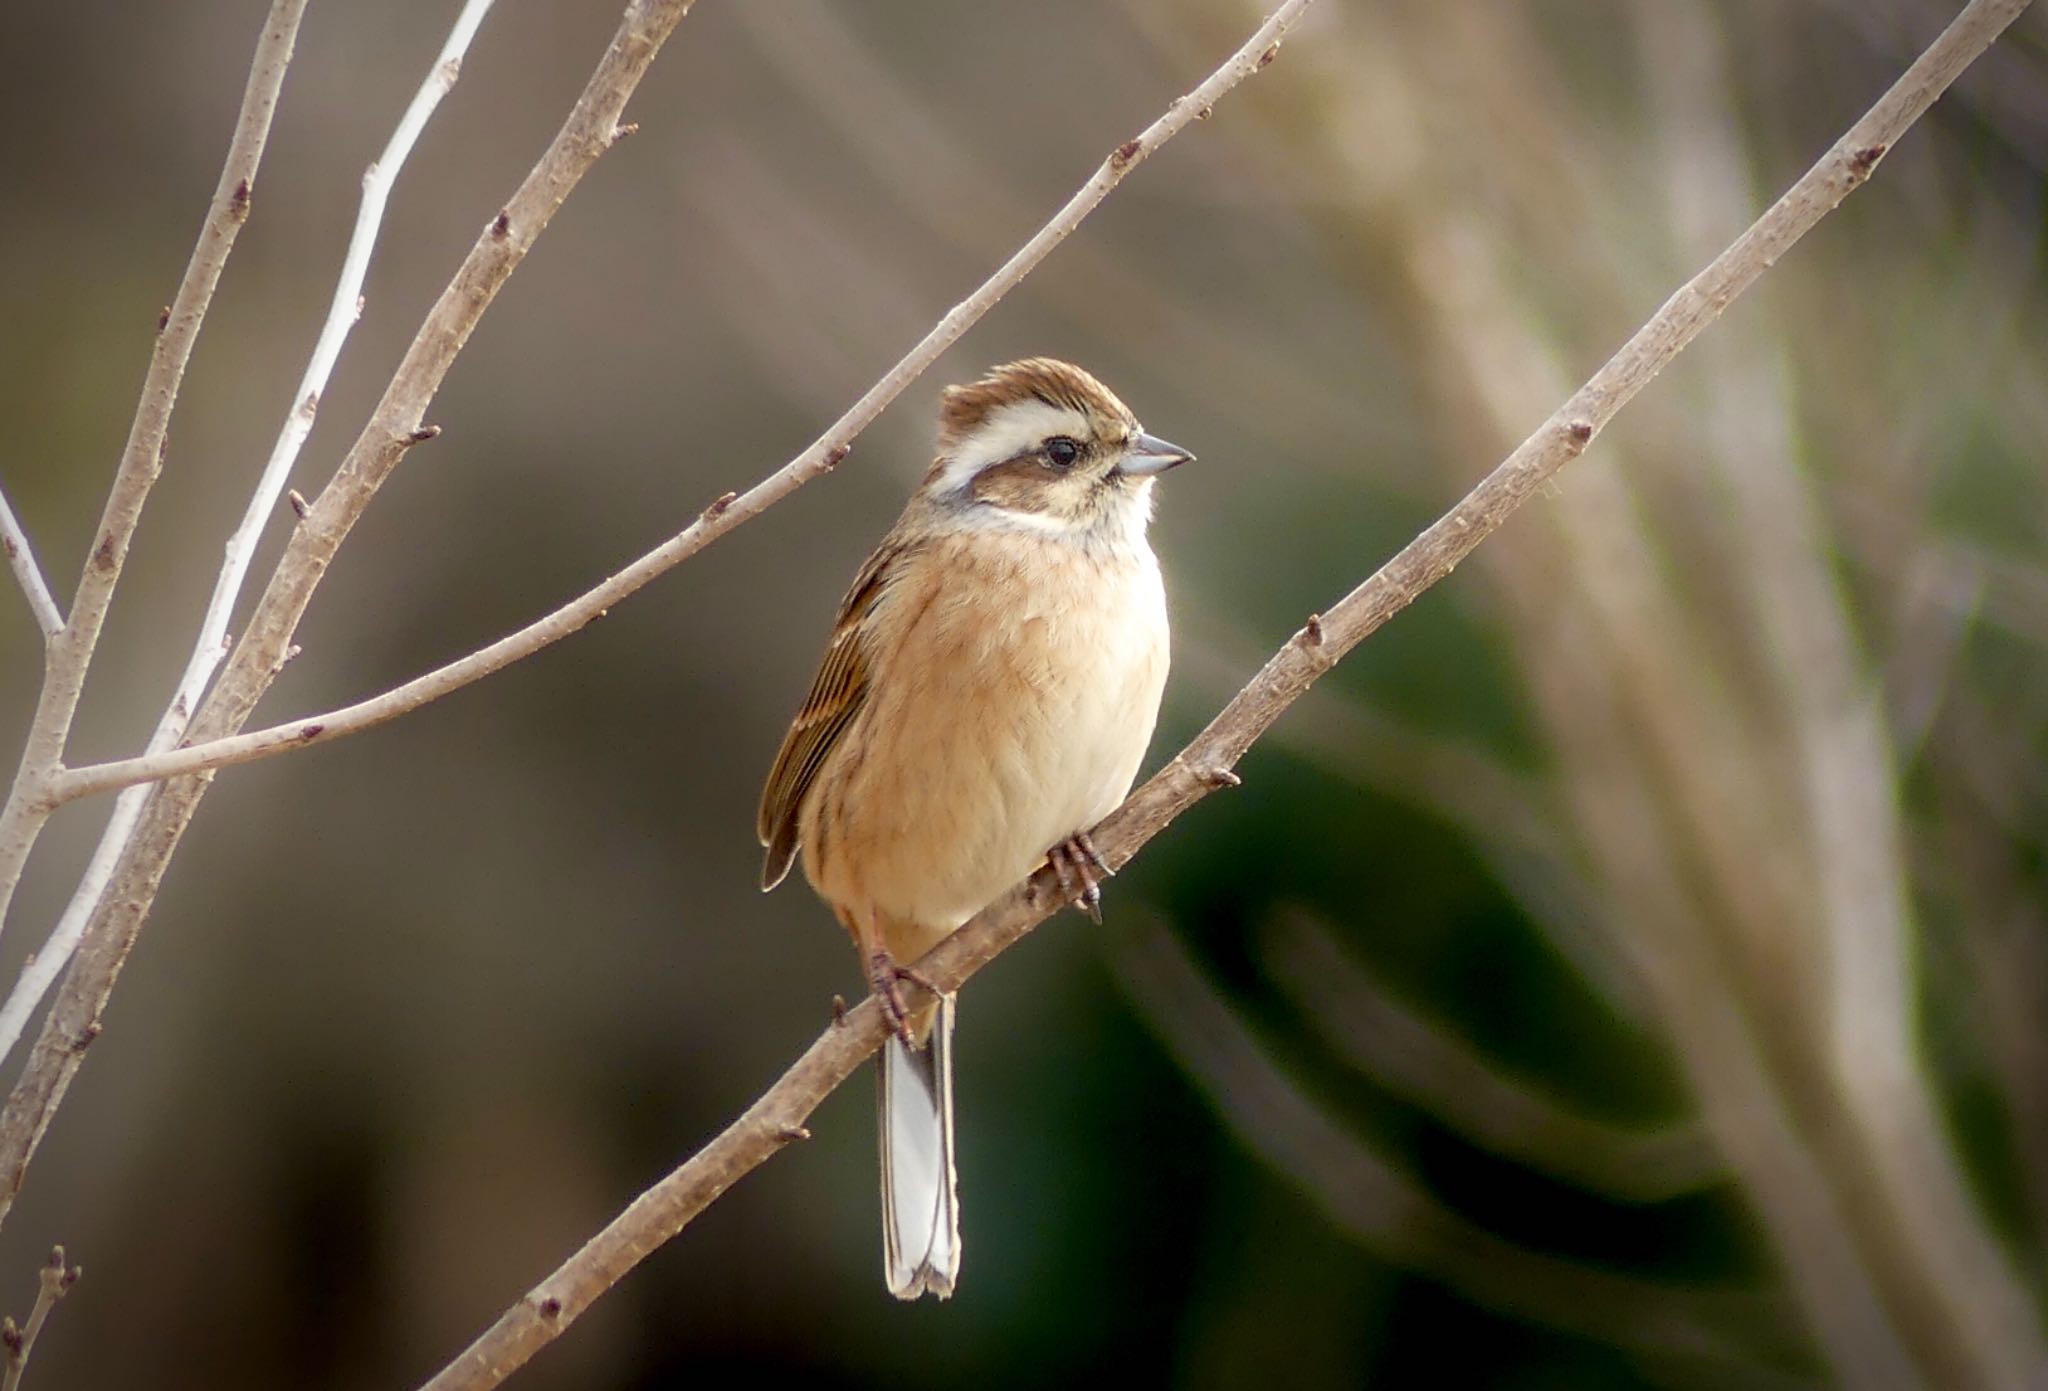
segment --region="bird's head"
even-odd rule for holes
[[[1033,358],[998,366],[973,383],[948,388],[941,407],[938,456],[922,487],[926,497],[971,522],[1058,535],[1118,537],[1142,533],[1150,514],[1152,479],[1193,456],[1188,451],[1145,433],[1128,407],[1091,374],[1071,364],[1048,358]]]

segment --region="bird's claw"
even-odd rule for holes
[[[1086,832],[1078,832],[1048,850],[1047,857],[1061,888],[1062,901],[1073,904],[1098,925],[1102,924],[1100,883],[1114,872],[1092,842]]]
[[[942,993],[937,985],[912,967],[901,965],[886,951],[876,951],[868,959],[868,976],[872,991],[896,1035],[909,1047],[917,1047],[910,1023],[910,1012],[903,999],[899,983],[907,981],[937,996]]]

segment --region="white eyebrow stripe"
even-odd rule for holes
[[[1033,450],[1048,437],[1064,434],[1083,440],[1091,433],[1086,416],[1073,408],[1057,406],[1034,398],[1006,404],[994,410],[981,426],[961,442],[947,460],[936,484],[937,491],[948,492],[962,488],[984,469]]]

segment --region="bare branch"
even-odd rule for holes
[[[347,338],[364,308],[363,287],[392,186],[428,120],[456,81],[470,41],[495,0],[466,0],[448,37],[378,159],[365,170],[358,214],[326,317],[284,423],[238,527],[226,542],[225,557],[186,670],[150,750],[168,750],[182,735],[190,713],[196,710],[211,674],[225,655],[227,628],[257,542],[284,491],[293,466],[313,426],[318,407]]]
[[[48,799],[49,784],[58,771],[91,659],[141,511],[160,469],[169,418],[203,320],[232,246],[249,212],[252,188],[306,0],[274,0],[260,36],[226,161],[205,222],[173,302],[161,318],[151,362],[116,476],[65,624],[50,641],[43,685],[16,777],[0,817],[0,925],[29,854],[53,806]]]
[[[82,1275],[82,1267],[68,1266],[64,1246],[53,1247],[48,1260],[40,1272],[37,1298],[25,1325],[17,1326],[11,1316],[0,1322],[0,1349],[5,1349],[4,1373],[0,1373],[0,1391],[18,1391],[35,1343],[55,1304],[63,1298]]]
[[[716,500],[690,526],[600,585],[498,642],[376,697],[339,709],[183,749],[69,771],[60,778],[52,794],[60,801],[149,780],[160,780],[254,760],[373,727],[470,684],[579,631],[615,604],[844,460],[854,439],[908,386],[1080,225],[1137,164],[1214,106],[1222,96],[1264,66],[1312,0],[1286,0],[1230,59],[1134,138],[1117,147],[1090,178],[1044,226],[966,299],[961,302],[804,452],[744,493]],[[335,520],[329,491],[314,505],[309,524],[336,529],[327,557],[368,499],[367,492],[351,500],[355,511]],[[325,564],[324,558],[307,581],[306,599]],[[259,639],[255,621],[244,647]],[[350,462],[365,449],[359,441]],[[350,472],[346,463],[337,484]]]
[[[391,187],[429,118],[456,80],[469,43],[494,0],[466,0],[445,43],[378,160],[365,173],[359,211],[329,311],[277,439],[240,522],[226,543],[223,562],[185,670],[147,745],[148,753],[161,755],[182,740],[215,669],[226,655],[228,626],[258,542],[313,425],[317,407],[346,340],[363,307],[362,290]],[[45,943],[24,969],[0,1010],[0,1059],[11,1053],[35,1008],[71,957],[140,819],[147,793],[139,787],[120,798],[74,894]],[[59,770],[52,778],[44,805],[61,805],[66,774]]]
[[[23,530],[4,492],[0,489],[0,550],[4,550],[10,568],[20,584],[38,628],[47,640],[53,639],[63,628],[64,622]]]
[[[405,451],[432,435],[420,419],[452,362],[499,290],[574,186],[616,140],[619,114],[667,37],[688,11],[693,0],[632,0],[591,78],[557,134],[508,204],[492,219],[428,314],[365,428],[290,539],[217,685],[192,723],[193,737],[203,740],[234,732],[292,654],[291,633],[339,544]],[[203,775],[145,793],[143,813],[85,927],[67,982],[45,1019],[29,1061],[0,1114],[0,1219],[10,1211],[30,1159],[99,1025],[99,1016],[161,884],[162,875],[211,778]]]
[[[1881,156],[1971,61],[2025,9],[2031,0],[1974,0],[1860,120],[1732,245],[1676,293],[1596,374],[1460,502],[1364,582],[1284,645],[1200,734],[1090,834],[1112,867],[1120,867],[1176,817],[1217,788],[1236,785],[1232,764],[1338,659],[1445,575],[1590,442],[1591,437],[1799,238],[1867,179]],[[786,1131],[796,1127],[882,1043],[888,1028],[871,998],[836,1022],[728,1129],[630,1205],[427,1384],[427,1391],[472,1391],[497,1385],[585,1311],[602,1294],[753,1168],[784,1148]],[[950,993],[1054,911],[1062,897],[1050,869],[1044,868],[1001,897],[915,964],[919,974]],[[1895,1365],[1883,1348],[1866,1365]]]

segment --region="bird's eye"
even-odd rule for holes
[[[1049,462],[1059,468],[1070,468],[1082,454],[1081,444],[1071,437],[1057,436],[1046,440],[1044,447],[1044,453]]]

